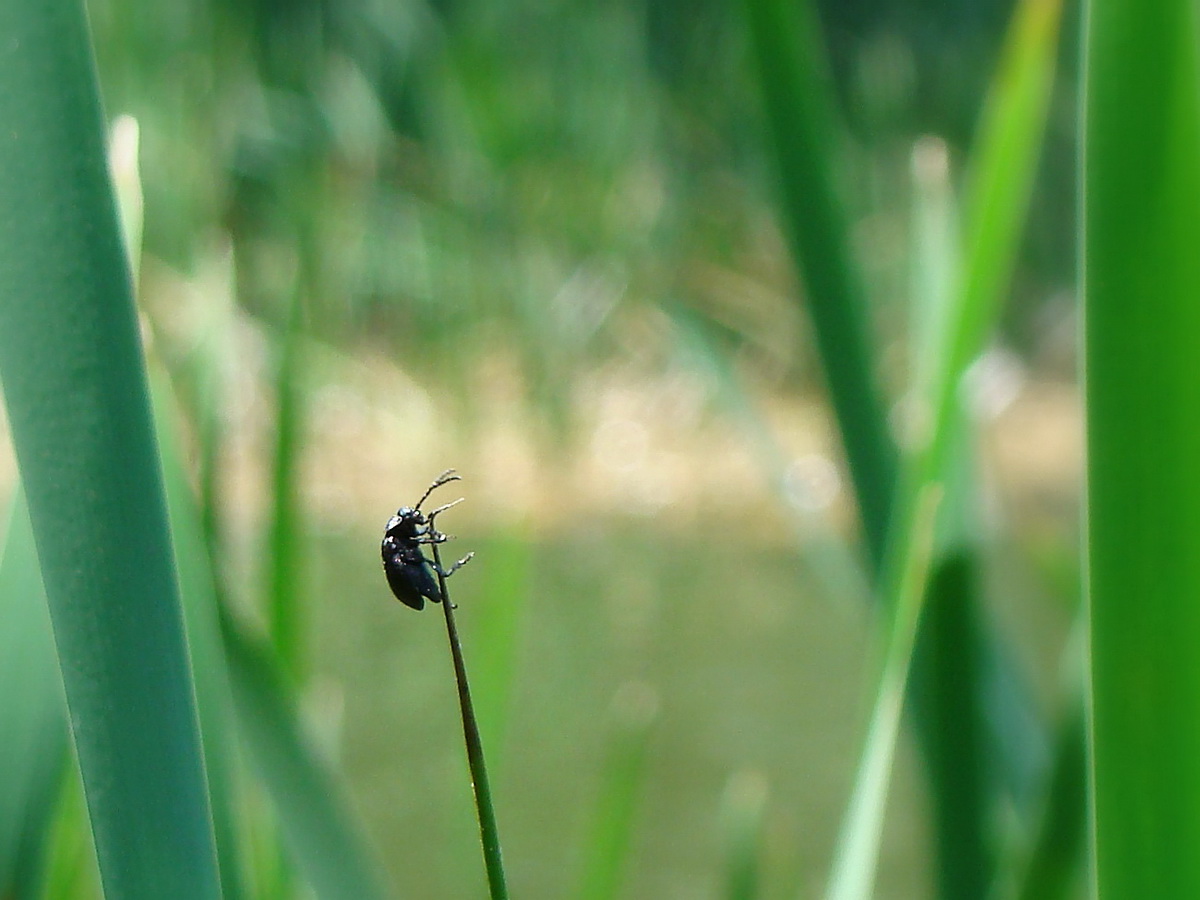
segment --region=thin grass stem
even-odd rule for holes
[[[453,614],[454,606],[448,593],[446,576],[440,558],[439,545],[435,541],[432,545],[450,647],[452,655],[461,710],[467,755],[480,830],[490,896],[494,900],[507,900],[508,894],[503,868],[501,847],[496,819],[483,752],[481,737],[471,697],[466,669],[459,637]]]

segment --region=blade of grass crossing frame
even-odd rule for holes
[[[335,779],[306,738],[281,665],[273,658],[271,646],[257,644],[245,635],[225,611],[221,611],[220,624],[240,730],[249,759],[272,800],[278,816],[280,833],[296,868],[321,900],[375,900],[386,896],[378,872],[339,791]]]
[[[979,351],[996,318],[1012,262],[1036,166],[1049,95],[1060,9],[1056,0],[1028,0],[1018,10],[984,120],[972,166],[965,229],[966,258],[957,280],[944,343],[935,363],[931,433],[913,465],[894,533],[884,529],[890,543],[881,577],[884,598],[897,598],[915,542],[916,497],[931,483],[946,483],[946,472],[956,471],[959,385],[964,368]],[[761,71],[767,112],[774,128],[780,158],[785,210],[792,221],[795,251],[811,296],[823,282],[809,273],[821,248],[844,241],[845,227],[824,229],[830,220],[799,205],[810,200],[796,197],[805,178],[821,181],[809,196],[828,199],[825,114],[812,99],[822,88],[811,61],[819,55],[812,9],[771,0],[747,0],[751,34]],[[919,716],[928,761],[940,736],[932,731],[929,716]],[[868,355],[851,352],[838,358],[840,366],[869,365]],[[818,335],[829,325],[814,306],[820,298],[809,296]],[[952,849],[960,834],[940,835],[944,855],[958,853]],[[860,294],[841,285],[840,303],[861,302]],[[840,369],[829,367],[826,371],[832,386]],[[864,526],[868,542],[880,531]],[[852,441],[838,410],[846,444]],[[795,163],[805,154],[812,155],[805,167]],[[864,520],[871,510],[860,497]],[[933,773],[935,786],[949,781]],[[946,508],[957,509],[958,501],[952,497]],[[792,45],[797,34],[805,52]],[[847,259],[843,251],[831,256],[836,260]],[[878,560],[884,552],[876,546],[873,556]],[[847,449],[853,471],[856,457]],[[855,383],[867,383],[860,373]]]
[[[988,101],[970,166],[964,222],[964,255],[944,343],[938,352],[931,392],[932,424],[912,466],[914,491],[928,483],[945,480],[952,463],[962,417],[961,379],[968,365],[981,351],[998,318],[1024,222],[1040,150],[1053,75],[1060,9],[1058,0],[1023,0],[1016,10],[1001,64]],[[901,567],[906,542],[902,530],[892,547],[892,566]]]
[[[1088,474],[1088,540],[1095,884],[1101,898],[1200,896],[1200,700],[1200,603],[1200,402],[1200,251],[1200,67],[1195,4],[1182,2],[1150,3],[1109,0],[1092,3],[1088,19],[1083,181],[1084,227],[1083,252]]]
[[[219,887],[190,669],[128,269],[107,173],[101,112],[83,6],[71,0],[13,0],[0,6],[0,30],[8,43],[0,58],[0,119],[0,208],[21,213],[0,217],[0,368],[13,440],[31,515],[81,770],[105,892],[128,900],[216,898]]]
[[[917,504],[918,514],[914,522],[916,537],[894,604],[891,608],[895,611],[886,634],[886,642],[875,701],[851,798],[843,824],[826,900],[866,900],[872,896],[875,871],[905,688],[919,621],[926,574],[932,552],[937,509],[941,499],[940,490],[930,486],[924,489]]]
[[[1061,9],[1057,0],[1023,0],[1014,13],[997,76],[990,91],[970,164],[964,215],[964,256],[945,321],[944,341],[935,353],[930,396],[931,427],[906,476],[910,486],[898,514],[883,580],[887,597],[897,597],[918,538],[916,497],[930,485],[941,485],[946,493],[942,514],[952,517],[938,528],[947,557],[927,571],[937,578],[920,589],[930,593],[931,635],[922,641],[914,675],[923,682],[919,699],[930,706],[922,717],[927,728],[941,729],[942,738],[924,742],[936,803],[939,890],[943,897],[979,895],[992,878],[986,834],[989,824],[981,740],[970,741],[969,732],[984,720],[979,711],[981,690],[969,692],[963,682],[988,672],[971,606],[960,592],[969,589],[972,568],[965,491],[969,441],[962,409],[962,376],[994,328],[1009,281],[1035,175],[1049,101]],[[1017,794],[1030,773],[1016,770],[1024,756],[999,754]],[[1001,721],[1002,731],[1018,730],[1027,719]],[[1010,674],[999,686],[1010,694],[1017,689]],[[938,683],[949,676],[957,681],[952,692]],[[963,756],[964,740],[975,746],[975,754]],[[931,691],[943,696],[943,703],[934,702]],[[1022,743],[1038,739],[1032,733]]]
[[[68,725],[49,618],[33,536],[22,494],[18,491],[13,500],[0,567],[0,736],[0,862],[0,896],[22,900],[39,896],[44,875],[50,826],[68,755]]]
[[[929,781],[939,801],[931,809],[939,849],[936,860],[939,895],[946,897],[984,896],[991,881],[991,862],[987,838],[990,795],[993,787],[985,777],[987,751],[985,734],[984,689],[980,660],[983,639],[978,622],[978,587],[974,504],[970,487],[974,464],[973,453],[956,453],[955,480],[945,491],[949,506],[940,513],[920,629],[909,675],[912,696],[918,700],[921,725],[940,739],[922,744]],[[911,159],[914,187],[912,302],[910,338],[911,397],[928,397],[936,378],[937,352],[946,342],[959,257],[958,216],[950,179],[948,150],[942,141],[928,136],[915,143]]]

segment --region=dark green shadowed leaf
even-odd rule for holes
[[[848,216],[837,188],[833,161],[837,141],[830,88],[825,77],[818,26],[812,3],[787,0],[744,0],[779,176],[780,204],[793,255],[806,289],[805,296],[858,501],[868,557],[874,569],[882,563],[895,484],[896,453],[887,431],[881,396],[875,385],[875,367],[867,336],[865,297],[861,277],[850,255]]]

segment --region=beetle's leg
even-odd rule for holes
[[[473,551],[457,561],[447,569],[443,569],[435,564],[434,566],[440,576],[444,578],[447,578],[471,560],[475,553]]]
[[[435,489],[451,481],[461,480],[461,476],[458,475],[454,469],[448,469],[437,477],[415,505],[413,508],[419,510],[421,505],[430,495]]]
[[[431,529],[436,533],[436,529],[433,525],[435,517],[441,513],[451,508],[464,501],[465,498],[460,498],[456,500],[441,506],[426,515],[426,519]]]
[[[431,531],[412,538],[415,543],[423,545],[441,544],[456,536],[436,531]]]

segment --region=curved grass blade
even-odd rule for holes
[[[222,609],[220,627],[240,729],[250,762],[265,786],[278,815],[281,835],[295,865],[320,900],[378,900],[387,896],[378,873],[339,792],[335,780],[306,740],[280,664],[273,658],[271,647],[246,637]]]
[[[73,0],[18,0],[0,5],[0,31],[7,41],[0,57],[0,118],[0,206],[10,213],[0,218],[0,365],[13,439],[31,514],[103,883],[107,894],[124,898],[214,898],[219,888],[190,669],[128,269],[108,178],[100,107],[84,10]]]
[[[826,900],[867,900],[872,896],[876,864],[905,689],[924,596],[924,583],[932,552],[940,489],[929,485],[920,496],[914,526],[917,539],[908,558],[888,631],[875,701],[851,798],[843,824]]]
[[[1057,0],[1023,0],[1016,10],[1001,63],[985,111],[970,171],[964,230],[965,256],[933,371],[930,408],[932,424],[926,442],[918,449],[906,479],[912,485],[898,514],[883,578],[886,603],[897,604],[912,566],[910,558],[920,547],[919,498],[932,485],[947,491],[944,508],[957,519],[962,519],[962,470],[966,441],[962,403],[962,378],[969,364],[979,355],[997,319],[1011,270],[1033,183],[1049,101],[1061,9]],[[986,827],[979,784],[964,786],[951,758],[931,767],[936,796],[945,797],[945,810],[939,810],[940,873],[940,888],[944,896],[977,893],[987,884],[988,872],[963,869],[964,860],[974,857],[982,867],[988,865],[980,830]],[[964,846],[960,825],[969,821],[976,832]],[[949,647],[947,653],[970,652],[970,647]],[[976,667],[976,663],[964,658],[955,665]]]

